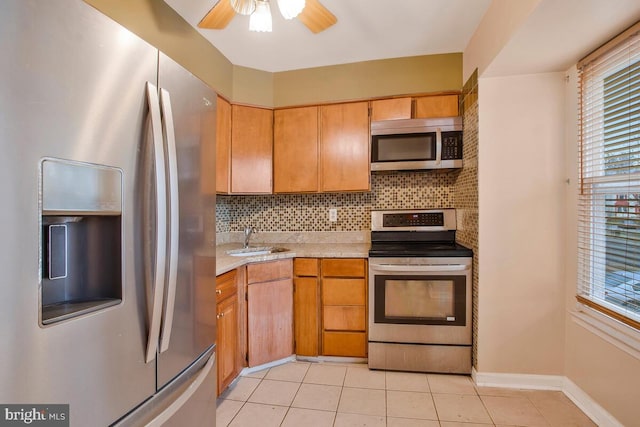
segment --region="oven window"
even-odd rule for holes
[[[466,276],[376,275],[374,281],[374,319],[376,323],[415,324],[444,325],[460,326],[466,324]]]
[[[436,133],[388,135],[383,135],[373,136],[372,153],[372,161],[377,162],[400,161],[415,161],[436,160]]]
[[[454,285],[453,281],[433,280],[387,280],[385,286],[385,300],[384,309],[386,318],[396,317],[401,318],[411,317],[416,318],[455,318],[455,303]]]

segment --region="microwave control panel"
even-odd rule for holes
[[[447,132],[442,132],[441,137],[442,145],[441,160],[453,160],[462,159],[463,139],[463,135],[461,131],[451,131]]]

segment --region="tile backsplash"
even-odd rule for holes
[[[250,225],[261,231],[268,232],[331,231],[363,231],[370,230],[370,211],[381,209],[398,209],[454,207],[454,188],[460,170],[444,172],[433,171],[411,172],[373,173],[371,179],[372,192],[360,193],[344,193],[277,195],[218,196],[215,209],[216,218],[215,229],[217,233],[240,231],[246,226]],[[329,208],[336,208],[338,213],[337,222],[329,222]]]

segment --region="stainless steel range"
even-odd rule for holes
[[[472,251],[455,242],[456,224],[456,209],[416,210],[372,211],[372,240],[369,257],[369,329],[368,363],[370,369],[428,372],[461,373],[471,373],[472,316]]]

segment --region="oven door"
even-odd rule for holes
[[[434,130],[431,132],[388,134],[371,135],[371,171],[390,170],[407,170],[436,168],[440,165],[441,149],[442,145],[440,132]]]
[[[371,258],[369,262],[369,341],[400,343],[429,344],[455,344],[470,345],[472,333],[471,324],[471,258]]]

